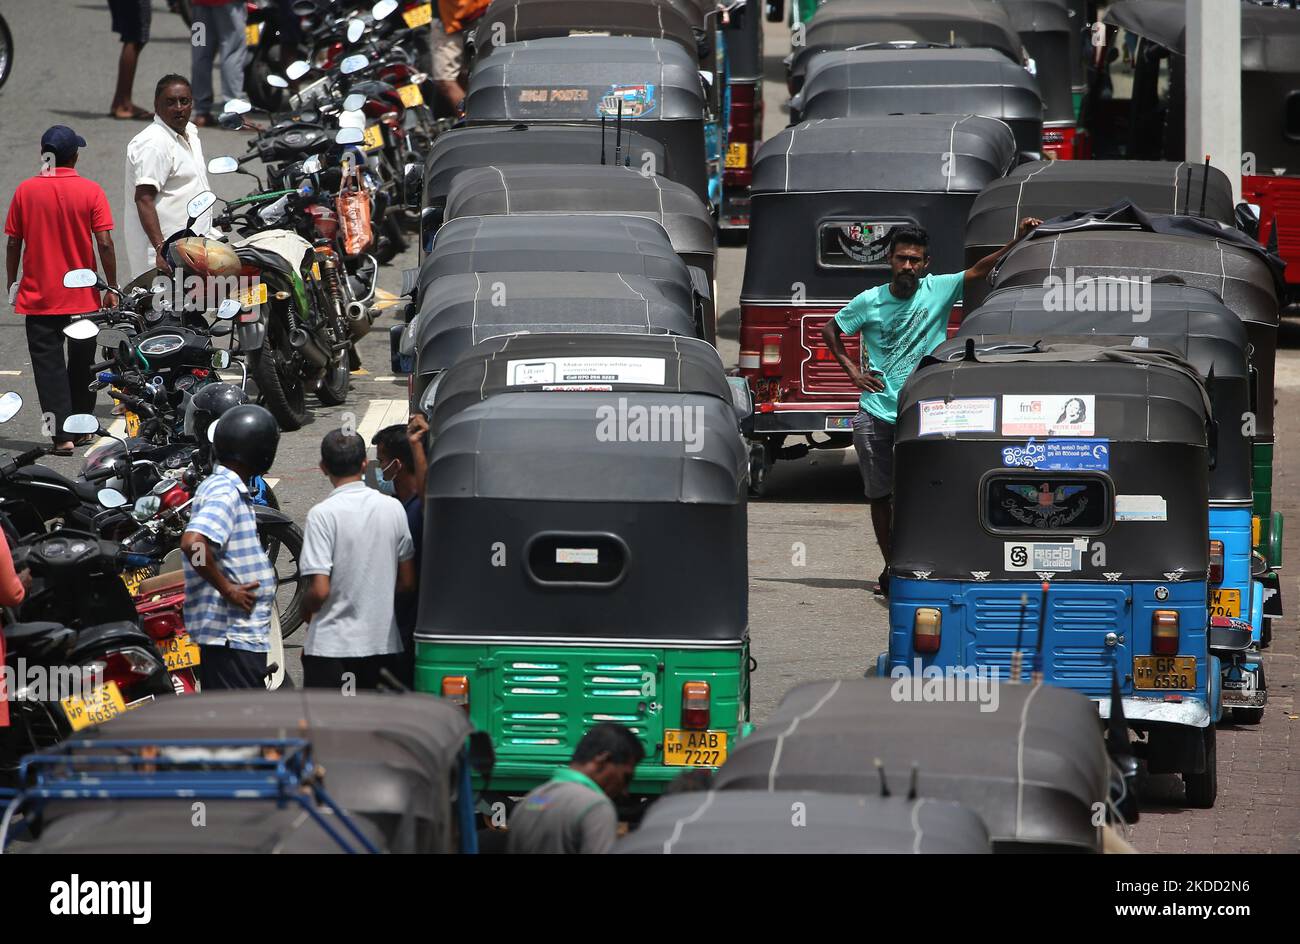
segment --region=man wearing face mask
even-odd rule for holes
[[[365,441],[353,431],[333,430],[322,439],[320,468],[334,487],[329,496],[308,512],[300,570],[306,585],[302,611],[310,623],[303,656],[304,687],[330,688],[346,692],[378,688],[381,670],[400,671],[397,664],[402,648],[394,611],[394,594],[413,591],[416,579],[414,549],[402,503],[367,486],[362,479],[367,461]]]
[[[416,457],[423,449],[421,432],[413,433],[408,425],[396,424],[380,430],[372,439],[379,469],[376,475],[376,484],[379,491],[397,498],[403,505],[414,548],[413,565],[417,575],[421,572],[421,560],[423,525],[423,466],[417,466]],[[403,649],[397,676],[405,684],[414,685],[414,634],[417,611],[418,588],[409,592],[396,594],[395,612]]]
[[[943,275],[929,274],[929,236],[923,227],[912,225],[896,226],[887,236],[891,281],[859,294],[822,328],[823,341],[857,388],[862,389],[858,413],[853,420],[853,437],[875,534],[885,562],[875,593],[887,596],[891,538],[893,449],[899,389],[921,359],[945,339],[951,307],[961,299],[966,281],[986,278],[1000,258],[1042,221],[1028,217],[1020,221],[1015,239],[962,272]],[[842,343],[842,334],[860,334],[862,353],[860,364],[849,358]]]

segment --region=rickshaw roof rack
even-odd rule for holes
[[[965,806],[939,800],[787,790],[724,790],[665,796],[650,806],[639,828],[618,841],[614,851],[621,854],[981,854],[992,852],[989,837],[982,818]],[[792,810],[802,810],[807,819],[797,828],[791,828]]]
[[[429,458],[426,499],[513,500],[531,502],[722,505],[743,506],[747,493],[748,455],[732,405],[710,395],[628,391],[608,394],[602,412],[587,392],[504,393],[458,411],[442,426]],[[668,435],[653,439],[617,434],[620,410],[626,419],[643,411],[647,417],[681,417],[680,431],[690,433],[691,442]],[[598,432],[602,418],[611,424],[608,437]]]
[[[1293,10],[1241,3],[1242,71],[1292,73],[1300,71],[1300,14]],[[1110,5],[1103,19],[1108,24],[1121,27],[1134,34],[1180,55],[1186,53],[1186,13],[1184,0],[1128,0]]]
[[[1099,851],[1099,833],[1091,823],[1093,805],[1107,798],[1109,767],[1093,703],[1078,693],[1053,686],[999,684],[996,710],[982,711],[976,700],[898,700],[894,695],[895,679],[859,679],[805,683],[790,690],[765,724],[734,748],[727,762],[713,778],[716,791],[810,791],[878,795],[877,757],[891,776],[903,783],[917,764],[919,797],[960,803],[981,816],[994,842],[1061,844]]]
[[[585,40],[602,34],[653,37],[673,40],[693,50],[696,45],[696,30],[703,27],[705,17],[699,5],[672,0],[493,0],[466,38],[480,55],[487,56],[500,46],[498,39],[505,43],[544,38],[577,36]]]
[[[1001,120],[975,115],[891,115],[883,116],[815,119],[784,129],[760,147],[754,163],[752,193],[846,191],[927,192],[977,192],[1014,166],[1018,150],[1010,127]]]

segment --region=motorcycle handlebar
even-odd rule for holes
[[[84,476],[87,481],[92,482],[98,482],[106,480],[117,475],[119,470],[117,468],[115,463],[110,463],[103,467],[87,472]]]
[[[91,365],[90,370],[93,373],[97,374],[103,371],[110,370],[116,366],[115,360],[107,360]]]

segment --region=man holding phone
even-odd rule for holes
[[[1015,239],[962,272],[942,275],[929,274],[929,235],[923,227],[912,225],[896,226],[889,232],[887,254],[892,281],[861,293],[823,326],[823,340],[855,385],[863,391],[853,423],[853,440],[870,510],[873,529],[885,562],[874,593],[888,597],[888,567],[890,556],[892,504],[892,457],[899,390],[921,359],[945,339],[950,309],[962,296],[966,280],[985,278],[1010,248],[1042,222],[1035,218],[1021,219]],[[865,372],[847,356],[841,335],[860,334]]]

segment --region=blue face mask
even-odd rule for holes
[[[376,476],[376,489],[385,495],[396,497],[395,490],[395,484],[392,480],[385,477],[385,472],[396,464],[398,460],[395,459],[385,467],[379,470]]]

